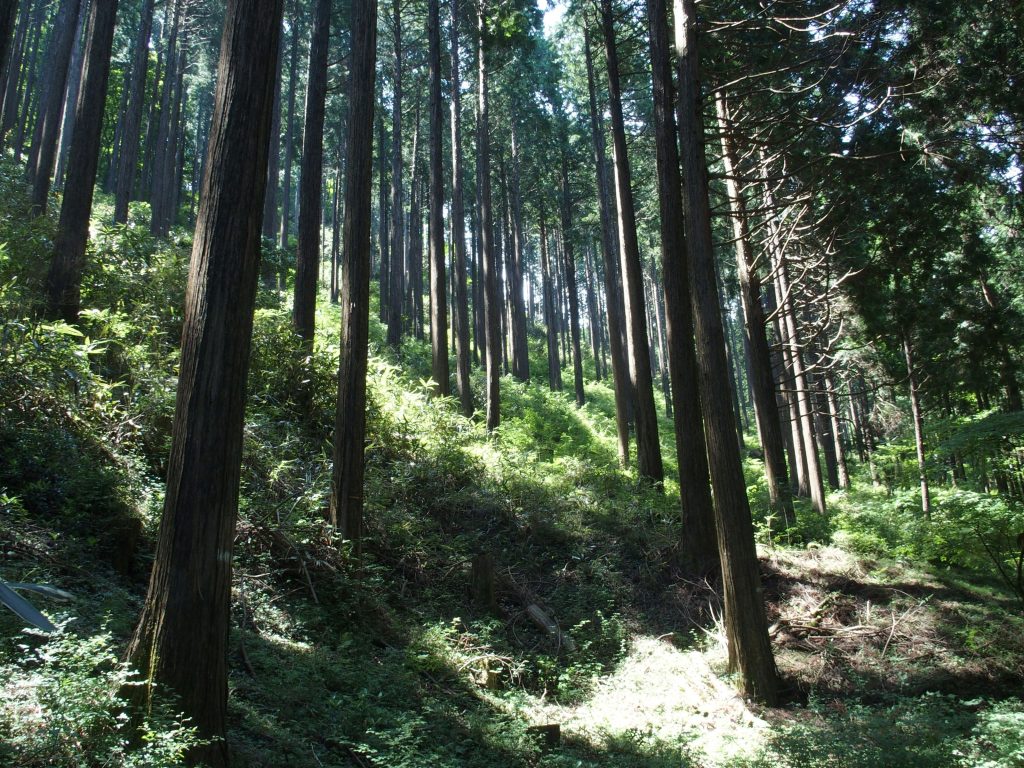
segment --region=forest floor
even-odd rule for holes
[[[617,467],[610,388],[589,382],[587,406],[576,410],[569,393],[551,393],[539,379],[527,385],[503,378],[503,425],[495,435],[457,414],[456,402],[428,397],[429,346],[411,339],[397,355],[383,346],[383,326],[372,322],[365,540],[361,554],[349,550],[323,520],[330,479],[330,428],[339,321],[336,307],[321,305],[316,353],[304,361],[289,331],[285,296],[265,287],[256,320],[236,554],[230,684],[230,739],[234,764],[247,767],[650,766],[1024,766],[1019,734],[1024,721],[1024,609],[990,574],[865,551],[841,524],[862,505],[887,509],[889,496],[858,474],[852,491],[832,493],[828,520],[800,504],[798,526],[783,539],[770,531],[760,463],[746,460],[774,646],[788,704],[771,710],[743,701],[727,674],[720,605],[714,585],[687,579],[674,562],[679,532],[678,489],[670,478],[663,493],[637,484],[635,474]],[[84,362],[80,340],[64,330],[37,331],[17,368],[0,369],[4,414],[0,424],[0,574],[6,580],[51,583],[75,595],[69,605],[33,598],[52,617],[68,617],[67,633],[84,639],[108,632],[115,652],[124,646],[140,611],[162,498],[161,477],[173,394],[175,314],[170,309],[183,276],[184,243],[140,247],[150,271],[133,305],[87,317]],[[0,617],[0,687],[8,686],[29,647],[42,643],[6,611]],[[483,552],[492,557],[499,586],[497,611],[482,610],[471,598],[472,561]],[[129,253],[123,267],[92,272],[94,297],[121,281],[137,281]],[[560,627],[550,636],[528,618],[528,603],[537,606]],[[675,473],[671,421],[660,423],[668,476]],[[297,394],[306,381],[313,387],[313,414],[303,414]],[[533,370],[542,371],[542,336],[531,336]],[[109,253],[124,253],[130,233],[114,234]],[[26,324],[8,303],[5,329]],[[5,269],[24,268],[15,251]]]

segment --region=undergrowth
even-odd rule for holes
[[[953,605],[955,636],[935,639],[956,660],[941,696],[895,685],[884,700],[868,701],[870,663],[888,675],[917,674],[902,635],[878,636],[875,656],[860,659],[836,639],[798,638],[804,649],[778,644],[806,707],[766,713],[746,706],[721,678],[717,585],[688,581],[676,566],[680,514],[671,421],[659,422],[670,477],[663,493],[618,466],[610,386],[588,381],[586,406],[577,410],[569,393],[550,393],[541,381],[502,380],[502,426],[489,436],[479,418],[464,419],[452,399],[430,397],[428,345],[412,338],[390,351],[372,305],[366,468],[366,536],[360,556],[350,550],[327,524],[339,310],[321,298],[316,345],[308,354],[291,331],[287,297],[288,255],[274,250],[264,267],[254,329],[235,559],[229,739],[238,766],[568,766],[793,765],[1019,765],[1020,700],[951,698],[969,661],[979,681],[992,678],[997,658],[1003,684],[1022,680],[1019,643],[1002,628],[1017,626],[1010,594],[997,581],[991,552],[1020,524],[1019,510],[977,490],[940,491],[931,521],[914,516],[910,494],[888,494],[859,475],[853,490],[831,495],[832,516],[823,519],[799,502],[797,526],[781,534],[770,518],[760,463],[747,457],[747,483],[764,550],[772,620],[796,614],[816,591],[855,594],[852,576],[826,575],[818,547],[841,543],[882,586],[912,577],[937,595],[942,587],[907,570],[912,561],[940,578],[967,580]],[[78,620],[53,639],[19,635],[14,617],[0,619],[1,747],[0,758],[26,765],[174,765],[195,736],[169,705],[149,722],[139,750],[126,735],[119,692],[133,677],[118,659],[138,614],[162,503],[189,237],[154,240],[140,226],[100,226],[88,252],[81,325],[40,321],[38,309],[52,235],[51,219],[28,221],[17,169],[0,169],[0,362],[0,578],[54,582],[78,595],[70,610]],[[471,560],[490,554],[501,588],[496,612],[480,608],[470,598]],[[576,649],[540,630],[526,615],[529,602],[551,618]],[[842,682],[834,686],[806,672],[820,663]],[[564,724],[553,746],[534,727]],[[531,369],[544,372],[543,346],[535,342]],[[483,401],[483,373],[474,371],[474,398]],[[921,609],[938,622],[941,598]],[[849,617],[833,610],[837,638]],[[787,572],[772,553],[794,557]],[[742,755],[724,743],[749,740]],[[895,600],[891,615],[914,607]],[[645,709],[655,693],[667,703]]]

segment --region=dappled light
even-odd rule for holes
[[[367,0],[0,0],[0,766],[56,768],[1021,768],[1024,764],[1024,310],[1020,13],[1001,3],[630,0]]]

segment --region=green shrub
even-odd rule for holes
[[[138,683],[130,669],[116,658],[109,634],[80,638],[62,630],[40,645],[22,644],[19,659],[3,659],[0,671],[0,763],[28,768],[59,766],[63,768],[87,768],[115,766],[126,768],[161,768],[183,765],[186,751],[200,743],[194,728],[172,713],[165,702],[154,706],[153,712],[137,729],[132,725],[122,693],[125,687]]]

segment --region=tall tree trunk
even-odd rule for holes
[[[615,397],[615,411],[619,464],[627,468],[630,462],[629,443],[629,418],[632,389],[629,379],[628,366],[622,344],[622,316],[619,311],[617,269],[617,255],[613,233],[609,198],[604,133],[601,117],[597,109],[595,79],[589,32],[586,26],[584,32],[584,46],[588,83],[590,121],[596,171],[601,223],[601,249],[603,264],[604,283],[609,331],[609,342]]]
[[[687,257],[692,295],[701,401],[705,424],[720,554],[730,668],[739,672],[745,694],[771,705],[778,699],[778,676],[770,644],[751,518],[740,457],[734,439],[733,415],[726,399],[720,396],[728,387],[727,367],[713,251],[700,89],[699,85],[695,3],[691,0],[674,0],[677,72],[679,83],[677,114],[684,193],[684,223],[687,235]]]
[[[441,87],[440,6],[438,0],[428,0],[428,15],[427,24],[429,80],[429,221],[428,227],[430,271],[430,316],[432,363],[431,371],[440,397],[450,395],[448,344],[448,312],[446,290],[445,238],[443,212],[444,203],[443,122]]]
[[[167,50],[166,69],[162,93],[153,165],[153,180],[151,194],[151,233],[162,237],[168,233],[173,215],[170,209],[168,180],[173,176],[174,161],[176,154],[176,115],[179,108],[181,94],[178,85],[184,66],[184,46],[178,45],[183,9],[183,0],[175,0],[173,7],[169,41]]]
[[[28,160],[29,180],[31,184],[30,212],[32,216],[42,215],[46,211],[56,156],[58,135],[65,98],[67,80],[81,5],[81,0],[62,0],[58,14],[53,23],[52,44],[48,47],[46,67],[47,76]]]
[[[402,306],[404,295],[404,210],[402,170],[402,45],[400,0],[392,0],[393,15],[394,63],[392,106],[391,204],[391,254],[387,341],[394,349],[400,345],[402,333]]]
[[[837,462],[838,484],[841,489],[849,489],[850,481],[847,458],[847,449],[843,439],[843,433],[837,394],[835,379],[831,371],[825,370],[824,377],[829,414],[832,427]]]
[[[26,65],[22,67],[24,77],[19,84],[18,93],[22,95],[20,112],[11,115],[18,125],[14,143],[16,160],[20,162],[24,149],[24,144],[30,118],[35,112],[42,97],[37,86],[38,60],[41,42],[43,25],[49,5],[45,0],[37,0],[32,25],[33,33],[28,47],[29,51]],[[31,173],[35,163],[28,162],[28,169]]]
[[[658,298],[657,287],[659,283],[656,271],[652,265],[652,274],[649,280],[650,305],[652,310],[653,318],[653,324],[656,334],[656,347],[658,355],[658,375],[660,379],[665,405],[667,418],[673,418],[673,410],[669,377],[667,363],[667,354],[663,322],[664,318],[662,302]]]
[[[57,152],[57,160],[53,183],[53,188],[57,190],[63,189],[63,180],[73,131],[76,108],[81,85],[84,49],[84,37],[83,32],[87,14],[80,13],[75,38],[75,42],[69,67],[69,80],[63,105],[63,112]],[[118,126],[123,114],[123,109],[118,112]],[[117,132],[115,132],[115,158],[117,143]]]
[[[785,450],[777,408],[771,362],[771,354],[766,335],[766,320],[761,298],[761,283],[757,273],[748,222],[746,204],[740,189],[738,179],[738,157],[732,133],[732,127],[725,98],[722,93],[717,93],[716,104],[726,178],[726,186],[732,222],[739,286],[744,318],[744,329],[749,362],[750,384],[758,433],[764,455],[765,470],[771,508],[780,515],[782,526],[787,527],[795,521],[785,458]]]
[[[793,377],[793,398],[796,402],[809,494],[814,508],[821,515],[827,514],[823,483],[813,423],[813,411],[809,381],[803,361],[803,354],[792,304],[785,255],[777,251],[773,260],[773,268],[777,285],[777,296],[781,299],[780,306],[781,319],[785,328],[785,344],[788,351],[788,358]]]
[[[277,216],[278,212],[277,195],[280,183],[281,114],[282,104],[282,81],[285,37],[283,31],[279,36],[276,70],[274,78],[274,97],[270,139],[271,143],[268,162],[267,188],[265,198],[262,229],[264,239],[275,242],[278,230]]]
[[[668,362],[671,373],[671,393],[674,404],[674,430],[678,461],[682,519],[681,560],[683,568],[694,574],[715,574],[720,570],[703,419],[697,369],[686,244],[683,226],[683,208],[675,118],[673,112],[670,59],[665,0],[647,0],[654,93],[654,125],[657,156],[662,268],[668,342]]]
[[[372,148],[376,51],[377,1],[369,0],[351,6],[352,46],[350,59],[349,110],[344,211],[341,350],[338,395],[335,419],[334,459],[330,519],[348,540],[360,541],[362,527],[366,410],[366,380],[369,324],[370,236],[372,213]]]
[[[562,391],[561,371],[556,327],[557,323],[554,299],[554,282],[551,273],[545,213],[542,207],[540,214],[540,244],[544,314],[547,344],[549,388],[553,391]]]
[[[343,176],[340,161],[335,171],[332,194],[331,213],[331,263],[330,286],[330,300],[332,304],[338,304],[340,296],[340,287],[339,278],[341,237],[340,239],[341,221],[341,187]]]
[[[16,85],[19,78],[23,47],[25,39],[28,21],[32,8],[32,3],[23,3],[19,19],[17,14],[18,6],[17,0],[0,0],[0,86],[3,90],[0,94],[0,143],[1,146],[9,128],[8,115],[16,100]]]
[[[331,0],[317,0],[311,40],[300,173],[297,257],[293,307],[293,326],[307,347],[311,349],[315,330],[316,299],[320,262],[320,234],[323,168],[323,139],[328,69],[328,54],[331,14]]]
[[[486,0],[477,0],[477,161],[480,191],[480,256],[483,275],[484,320],[486,344],[486,389],[487,393],[486,426],[489,433],[500,425],[500,356],[498,284],[494,247],[490,171],[490,131],[488,109],[488,77],[485,38]]]
[[[926,453],[924,435],[923,415],[920,403],[919,385],[913,346],[908,331],[904,330],[902,334],[902,344],[908,379],[908,384],[914,428],[915,444],[921,495],[921,507],[925,517],[930,519],[930,493],[926,467]]]
[[[386,131],[382,107],[376,120],[378,135],[377,147],[379,183],[378,194],[378,210],[380,265],[378,278],[379,302],[379,320],[383,323],[387,322],[389,308],[390,286],[390,217],[388,204],[390,183],[388,171],[388,154],[385,150],[386,142]]]
[[[584,253],[585,277],[586,285],[589,331],[592,354],[595,366],[595,377],[597,381],[603,380],[605,373],[602,368],[600,316],[596,297],[592,245],[588,243]]]
[[[572,204],[568,170],[568,131],[564,124],[562,129],[561,174],[562,209],[561,220],[563,269],[568,298],[569,325],[571,338],[575,400],[577,407],[582,407],[585,401],[580,333],[579,305],[575,258],[572,247],[571,237],[572,223],[571,208]]]
[[[451,0],[450,57],[451,87],[451,102],[450,111],[452,158],[452,199],[451,210],[455,307],[455,318],[456,378],[462,412],[468,419],[474,410],[470,376],[470,343],[467,286],[465,218],[463,190],[463,155],[461,137],[461,85],[459,61],[458,12],[459,0]]]
[[[68,188],[63,199],[52,261],[47,280],[47,315],[73,324],[78,322],[82,278],[92,202],[101,146],[101,134],[118,0],[92,0],[86,33],[83,82],[76,109],[76,127],[71,148],[71,160],[68,172]]]
[[[260,237],[273,93],[273,77],[283,0],[229,0],[225,18],[208,161],[192,253],[184,319],[180,372],[165,501],[152,576],[140,621],[128,650],[132,664],[177,694],[180,704],[203,738],[213,740],[189,754],[189,761],[219,768],[226,765],[227,655],[232,574],[231,557],[237,513],[247,372],[260,256]]]
[[[510,286],[512,297],[512,357],[513,361],[512,374],[521,381],[529,381],[529,353],[527,329],[527,311],[524,305],[523,286],[524,235],[522,217],[522,205],[520,187],[520,168],[518,134],[514,118],[510,125],[511,143],[511,169],[510,210],[512,234],[512,251],[510,259]]]
[[[114,220],[118,223],[127,223],[129,204],[135,181],[138,162],[139,138],[145,95],[149,57],[149,43],[152,32],[154,0],[144,0],[141,13],[139,29],[133,53],[132,78],[129,90],[129,98],[122,133],[122,146],[118,159],[118,168],[115,187],[115,203]]]
[[[621,275],[623,279],[629,372],[635,396],[638,468],[639,476],[660,484],[664,477],[650,365],[648,336],[644,317],[643,284],[630,173],[621,101],[619,68],[611,4],[610,0],[601,0],[601,12],[608,70],[609,102],[612,124],[614,170],[620,246]]]
[[[288,118],[286,128],[283,187],[282,194],[282,212],[280,226],[280,250],[287,250],[292,212],[292,174],[295,150],[296,114],[296,94],[298,86],[298,77],[297,73],[299,52],[299,0],[293,0],[291,15],[291,26],[292,32],[290,42],[288,89]]]
[[[122,150],[125,114],[127,110],[132,74],[130,67],[124,67],[121,92],[117,109],[117,116],[109,160],[103,182],[103,191],[108,194],[112,194],[115,189],[120,154]],[[65,124],[62,130],[60,148],[58,152],[58,167],[56,175],[56,183],[60,183],[66,161],[68,147],[66,143],[70,137],[65,135],[69,123],[67,109],[65,115]],[[73,57],[72,74],[76,66]],[[76,47],[75,57],[80,54]],[[72,88],[69,84],[69,97]]]

